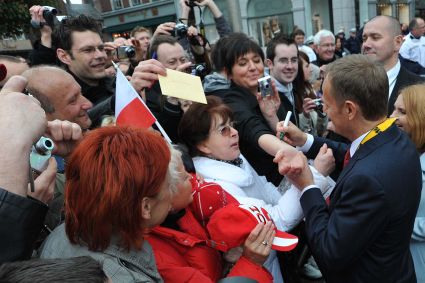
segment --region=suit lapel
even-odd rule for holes
[[[397,126],[393,125],[386,131],[382,132],[374,138],[365,143],[366,144],[361,145],[352,157],[350,161],[345,168],[344,168],[336,182],[335,188],[330,196],[331,202],[331,207],[333,207],[334,201],[332,201],[334,197],[338,196],[340,191],[342,187],[341,185],[345,179],[353,169],[358,161],[363,159],[380,147],[384,144],[394,139],[397,135],[399,130],[398,130]]]

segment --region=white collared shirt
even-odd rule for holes
[[[410,32],[405,38],[405,39],[399,51],[399,54],[404,58],[418,63],[422,66],[425,67],[425,37],[421,36],[420,38],[415,38]]]
[[[388,100],[389,100],[391,94],[394,88],[396,81],[398,75],[400,71],[401,65],[399,60],[397,60],[397,64],[392,68],[386,72],[387,74],[388,79],[389,83],[389,87]]]

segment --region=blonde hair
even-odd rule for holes
[[[417,84],[404,88],[401,93],[405,107],[406,113],[406,119],[410,129],[410,133],[409,134],[412,140],[415,144],[419,152],[421,153],[425,152],[425,84]]]

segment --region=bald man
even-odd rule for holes
[[[4,65],[6,69],[6,73],[3,79],[0,79],[0,89],[12,76],[16,75],[20,75],[25,71],[29,69],[29,67],[27,63],[23,58],[6,55],[0,55],[0,64]]]
[[[362,52],[369,57],[383,65],[387,73],[389,86],[388,103],[388,116],[394,111],[394,105],[400,90],[404,87],[424,81],[423,79],[402,67],[398,57],[403,40],[399,21],[393,17],[387,16],[378,16],[373,18],[364,26]]]
[[[82,95],[80,86],[72,75],[60,68],[52,66],[38,66],[25,71],[22,75],[27,78],[28,82],[27,88],[28,92],[38,99],[41,103],[42,108],[46,111],[47,120],[51,121],[56,119],[65,120],[76,123],[84,130],[90,128],[91,122],[87,112],[92,107],[92,103]]]

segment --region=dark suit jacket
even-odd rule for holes
[[[396,82],[390,96],[388,104],[388,115],[389,117],[392,113],[394,109],[394,104],[400,92],[404,87],[416,84],[417,83],[423,83],[425,79],[407,70],[405,67],[401,66],[401,68],[397,77]]]
[[[311,250],[327,282],[416,282],[415,274],[409,246],[414,221],[420,198],[421,188],[421,172],[418,154],[415,147],[406,135],[393,125],[387,130],[360,146],[340,175],[331,197],[330,206],[327,207],[319,189],[313,188],[305,192],[300,199],[306,220],[306,233]],[[336,151],[337,160],[341,160],[346,146],[334,143],[328,145]],[[316,142],[313,151],[321,145]]]

